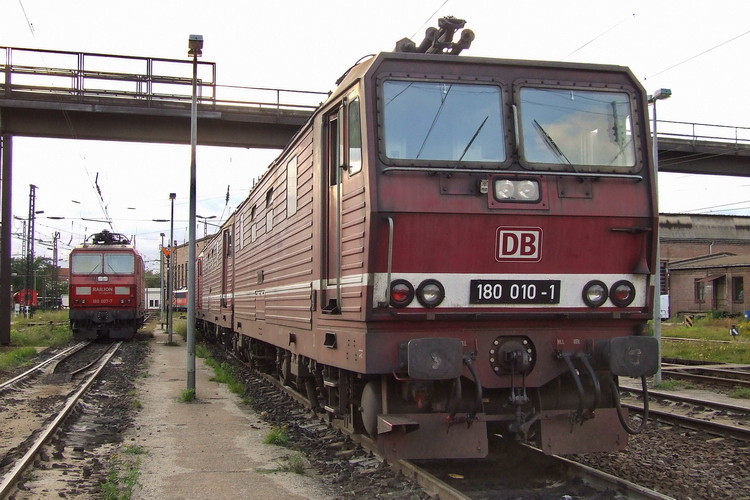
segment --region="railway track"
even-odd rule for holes
[[[700,383],[725,387],[737,387],[750,388],[750,365],[718,364],[707,364],[705,365],[667,365],[663,367],[662,372],[663,377],[674,379],[687,380]]]
[[[536,448],[496,440],[490,447],[490,456],[484,460],[424,461],[403,461],[393,465],[407,476],[412,478],[433,496],[441,499],[464,500],[496,498],[602,498],[605,491],[608,498],[625,498],[633,500],[666,500],[670,497],[563,457],[545,455]]]
[[[496,436],[490,444],[490,455],[487,459],[422,461],[398,460],[388,465],[413,481],[433,498],[463,500],[486,498],[564,498],[566,494],[571,498],[602,498],[603,491],[616,492],[618,496],[608,498],[651,499],[663,500],[671,497],[564,458],[544,455],[540,450],[518,444]],[[246,383],[257,385],[252,379],[268,385],[252,396],[252,400],[264,406],[256,409],[267,417],[284,419],[279,425],[300,429],[302,435],[298,439],[313,442],[317,452],[344,458],[358,471],[365,471],[371,474],[385,466],[385,461],[379,456],[375,443],[365,435],[350,435],[335,421],[329,422],[324,418],[311,418],[309,402],[306,397],[270,375],[253,372],[230,353],[218,347],[214,354],[231,360],[243,372]],[[518,478],[525,478],[522,484]],[[333,428],[340,432],[332,433]]]
[[[668,424],[697,431],[702,431],[712,435],[750,442],[750,407],[660,391],[649,390],[650,399],[649,418]],[[636,413],[642,414],[642,404],[630,404],[623,399],[623,406]],[[635,387],[622,387],[626,391],[631,394],[642,395],[642,390]]]
[[[122,343],[100,344],[85,342],[71,347],[20,375],[0,385],[0,419],[4,424],[0,433],[0,498],[5,497],[12,490],[24,471],[28,468],[41,446],[52,436],[93,383]]]

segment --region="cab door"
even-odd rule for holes
[[[341,205],[342,183],[343,145],[341,134],[341,129],[343,125],[343,105],[325,117],[325,150],[324,154],[325,168],[325,176],[326,208],[325,239],[326,245],[324,274],[325,278],[322,309],[323,314],[341,314]]]
[[[363,281],[365,228],[368,208],[364,185],[361,124],[360,109],[360,99],[353,91],[342,101],[340,106],[325,116],[324,159],[326,204],[325,233],[324,240],[326,244],[324,270],[325,283],[321,305],[323,314],[339,315],[346,312],[353,319],[361,313],[363,296],[357,285]]]

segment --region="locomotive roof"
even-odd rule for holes
[[[372,68],[376,68],[389,61],[435,62],[443,62],[453,64],[493,65],[583,71],[594,73],[618,73],[625,74],[635,87],[641,88],[640,84],[628,67],[617,65],[569,62],[530,60],[495,58],[457,55],[392,52],[383,52],[363,57],[343,75],[337,81],[338,85],[328,98],[318,109],[324,108],[328,102],[335,99],[343,92],[350,87],[353,82],[363,77]]]

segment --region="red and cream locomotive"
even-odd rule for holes
[[[617,402],[617,376],[643,377],[656,371],[659,347],[649,334],[655,266],[657,211],[645,92],[626,67],[494,59],[457,56],[473,37],[466,29],[457,43],[450,42],[462,23],[449,17],[419,45],[400,41],[396,52],[380,54],[354,66],[267,171],[198,259],[197,324],[204,334],[217,336],[241,358],[306,394],[313,405],[355,432],[368,432],[388,458],[456,458],[485,456],[491,432],[533,441],[550,454],[620,449],[627,444],[626,422]]]
[[[113,339],[131,339],[145,322],[145,270],[143,258],[126,237],[105,230],[90,237],[91,241],[72,249],[70,256],[69,315],[71,327],[75,338],[82,339],[108,338]]]

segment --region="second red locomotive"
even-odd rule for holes
[[[222,339],[239,357],[306,393],[312,404],[354,432],[368,432],[388,458],[456,458],[485,456],[493,432],[535,442],[550,454],[623,449],[628,441],[618,400],[618,376],[644,376],[655,372],[659,348],[646,329],[652,313],[657,217],[646,95],[627,67],[475,58],[455,55],[472,37],[450,44],[456,20],[443,21],[421,46],[400,42],[401,52],[379,54],[354,66],[258,182],[250,194],[203,251],[198,263],[197,324],[205,333]]]
[[[105,230],[92,236],[91,241],[73,249],[70,255],[69,315],[74,337],[80,339],[95,339],[99,338],[120,339],[131,339],[144,324],[146,311],[145,292],[145,270],[143,258],[126,237]]]

